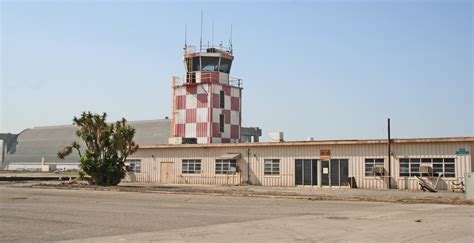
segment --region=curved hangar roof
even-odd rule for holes
[[[69,145],[74,141],[81,142],[81,139],[77,137],[75,133],[77,129],[74,125],[66,125],[64,126],[57,126],[37,127],[25,130],[19,134],[16,141],[9,147],[5,157],[4,163],[10,163],[21,162],[25,163],[32,162],[41,162],[42,158],[47,162],[79,162],[79,157],[77,153],[73,153],[64,160],[61,160],[56,157],[57,152],[62,148]],[[136,121],[128,122],[136,129],[135,142],[141,146],[152,146],[162,144],[167,144],[171,129],[171,120],[167,119],[162,119],[158,120]]]

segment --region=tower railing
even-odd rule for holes
[[[232,49],[233,48],[224,46],[221,44],[217,45],[213,45],[209,44],[207,45],[202,45],[201,48],[198,48],[192,45],[189,45],[185,46],[184,51],[185,54],[190,53],[196,53],[197,51],[202,52],[208,49],[209,48],[215,48],[228,53],[228,54],[232,54]]]
[[[239,78],[229,77],[229,85],[241,88],[243,88],[243,80]]]
[[[212,75],[204,75],[200,77],[200,83],[216,83],[223,84],[219,82],[219,78]],[[243,88],[243,81],[241,78],[229,77],[229,80],[228,85],[240,88]],[[177,86],[185,84],[190,82],[186,82],[186,75],[181,78],[181,77],[174,76],[173,79],[173,86]]]

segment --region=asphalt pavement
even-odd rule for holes
[[[273,241],[278,242],[309,241],[401,242],[399,241],[424,242],[445,241],[474,242],[474,209],[472,205],[412,204],[377,202],[314,200],[262,197],[255,197],[155,192],[129,192],[109,190],[69,190],[50,188],[19,187],[11,184],[0,184],[0,240],[5,241],[55,241],[106,242],[129,241],[161,241],[222,242],[252,242]]]

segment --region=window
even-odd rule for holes
[[[230,72],[231,64],[231,60],[229,60],[231,59],[221,58],[219,70],[221,72],[228,73]]]
[[[182,174],[200,174],[201,172],[201,160],[195,160],[191,159],[189,160],[182,160]]]
[[[265,159],[264,162],[264,175],[279,175],[280,173],[280,160],[278,159]]]
[[[417,175],[420,176],[420,161],[422,160],[418,159],[411,159],[410,162],[410,174],[413,176]]]
[[[219,69],[219,57],[203,57],[205,56],[201,57],[202,67],[202,71],[218,71]]]
[[[191,72],[200,71],[200,57],[189,57],[185,59],[186,63],[187,72]]]
[[[130,160],[126,160],[125,163],[127,172],[136,173],[141,173],[141,160],[136,159],[132,159]]]
[[[224,131],[224,121],[225,123],[224,118],[224,114],[220,114],[220,125],[219,123],[220,127],[220,132],[223,133]]]
[[[455,177],[455,159],[453,158],[400,158],[399,161],[399,166],[400,170],[399,175],[404,177],[417,176],[432,176],[437,177],[441,172],[443,177]],[[432,168],[430,173],[422,172],[419,167],[428,167]]]
[[[365,176],[383,176],[385,171],[384,170],[384,159],[370,158],[369,159],[365,159]]]
[[[236,171],[237,173],[237,165],[236,160],[228,160],[218,159],[217,161],[216,159],[215,170],[215,174],[234,174]]]
[[[224,108],[225,106],[225,95],[223,90],[221,90],[220,93],[220,108]]]

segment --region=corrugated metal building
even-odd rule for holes
[[[43,161],[52,168],[67,170],[78,169],[80,159],[77,153],[73,153],[62,160],[57,158],[57,152],[61,149],[75,141],[79,143],[84,147],[83,140],[76,136],[77,127],[73,125],[61,125],[59,126],[54,126],[36,127],[24,130],[18,134],[0,134],[0,169],[5,170],[40,170]],[[158,119],[154,120],[132,121],[128,122],[136,131],[134,141],[141,146],[152,146],[162,144],[167,144],[172,130],[172,123],[170,119]],[[247,128],[243,127],[241,133],[243,141],[258,141],[258,137],[262,135],[260,128]]]
[[[41,162],[59,169],[71,170],[72,169],[79,169],[79,163],[80,159],[77,153],[73,153],[64,160],[57,159],[57,152],[62,148],[69,145],[74,141],[79,142],[84,148],[84,143],[80,138],[76,136],[77,127],[72,125],[64,125],[60,126],[49,126],[26,129],[19,134],[7,136],[0,136],[0,140],[5,141],[2,151],[3,157],[3,161],[1,161],[0,168],[4,170],[39,170],[41,167]],[[158,120],[131,121],[130,125],[136,129],[136,133],[134,139],[136,143],[143,146],[148,145],[166,144],[170,135],[171,125],[171,120],[167,119],[156,119]]]
[[[129,172],[126,179],[135,182],[194,184],[248,184],[268,186],[294,186],[298,185],[331,187],[354,186],[361,188],[388,188],[389,182],[392,188],[418,190],[417,174],[434,183],[441,173],[439,189],[449,189],[452,181],[462,181],[465,172],[471,172],[474,165],[472,154],[474,147],[474,137],[455,137],[451,138],[405,139],[393,139],[391,143],[391,165],[389,169],[388,140],[341,140],[319,141],[277,142],[236,144],[207,144],[143,146],[130,159],[135,172]]]

